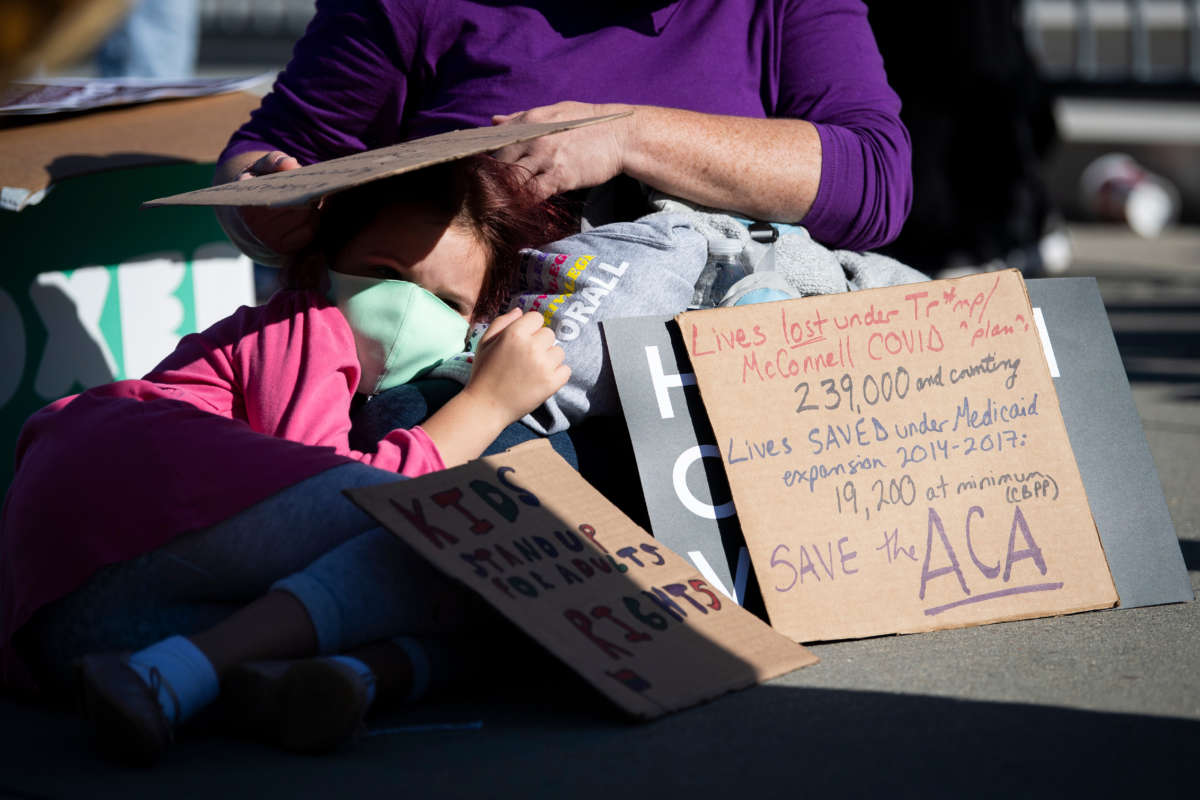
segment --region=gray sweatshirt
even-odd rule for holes
[[[767,246],[752,242],[744,224],[721,212],[696,208],[661,196],[655,205],[662,210],[631,222],[615,222],[595,227],[547,245],[545,250],[524,250],[517,292],[508,306],[541,312],[563,350],[573,375],[564,387],[521,422],[542,435],[565,430],[590,415],[618,415],[619,399],[597,321],[613,318],[673,314],[686,309],[708,257],[709,238],[739,238],[752,265],[760,259]],[[830,250],[812,240],[803,228],[793,227],[775,243],[774,268],[783,275],[795,296],[835,293],[929,280],[926,275],[880,254]],[[450,377],[466,384],[474,355],[470,351],[443,362],[432,373],[432,377]],[[481,327],[476,330],[474,340],[485,330]]]
[[[565,430],[590,415],[618,415],[619,401],[598,322],[605,319],[672,313],[684,309],[692,296],[694,285],[707,260],[707,239],[686,215],[658,214],[637,221],[612,223],[572,235],[538,250],[523,251],[517,292],[508,306],[541,312],[565,353],[565,362],[572,370],[570,381],[544,404],[521,421],[543,435]],[[465,354],[446,361],[432,372],[434,377],[451,377],[465,383],[470,371],[470,355]]]

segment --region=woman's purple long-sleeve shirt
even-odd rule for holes
[[[863,250],[881,245],[897,236],[911,202],[910,140],[899,118],[900,102],[890,87],[860,0],[680,0],[668,3],[585,3],[545,0],[510,3],[458,0],[318,0],[316,15],[295,48],[291,61],[250,121],[235,134],[221,159],[246,151],[279,149],[310,163],[454,129],[490,124],[491,116],[566,100],[665,106],[728,116],[801,118],[816,125],[822,148],[821,176],[815,202],[803,222],[815,239],[834,247]]]

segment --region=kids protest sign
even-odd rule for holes
[[[1110,607],[1118,600],[1072,453],[1022,278],[1012,270],[956,279],[758,305],[683,313],[677,318],[708,415],[718,440],[738,514],[773,627],[800,642],[937,629]]]
[[[651,719],[817,662],[815,657],[712,588],[691,565],[645,533],[600,495],[542,439],[463,466],[399,483],[346,491],[357,504],[446,574],[475,591],[629,714]]]
[[[542,123],[517,123],[452,131],[316,163],[292,170],[259,176],[147,201],[143,206],[186,205],[229,206],[278,206],[301,205],[339,191],[408,172],[575,128],[628,116],[632,111],[577,120]]]

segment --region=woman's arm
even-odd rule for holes
[[[911,144],[899,117],[900,101],[888,85],[882,61],[862,3],[857,0],[785,0],[773,6],[775,32],[765,37],[762,93],[766,119],[721,116],[653,106],[633,106],[633,117],[547,137],[500,151],[500,157],[527,164],[541,185],[558,191],[596,185],[622,170],[658,190],[701,204],[767,220],[803,223],[815,239],[831,246],[863,250],[882,245],[897,236],[911,205]],[[497,123],[569,118],[632,107],[610,104],[558,103],[494,117]]]
[[[821,144],[815,126],[801,119],[755,119],[707,114],[663,107],[563,102],[510,115],[496,116],[494,122],[547,122],[633,111],[628,117],[514,145],[496,152],[497,157],[528,167],[542,196],[600,184],[623,172],[656,189],[707,206],[739,212],[752,218],[794,222],[803,218],[812,207],[821,177]]]
[[[568,132],[499,151],[500,157],[529,165],[545,192],[593,186],[623,171],[666,193],[756,218],[803,223],[817,240],[832,246],[866,250],[895,238],[908,211],[912,193],[908,135],[899,119],[899,100],[891,90],[862,5],[858,0],[780,0],[770,8],[763,41],[761,97],[766,118],[743,118],[678,110],[672,106],[693,103],[682,80],[679,98],[654,99],[655,105],[638,105],[632,118]],[[411,51],[421,36],[420,2],[388,5],[395,17],[384,17],[372,1],[318,4],[318,13],[275,89],[223,154],[217,180],[232,180],[255,161],[277,149],[307,163],[401,140],[395,110],[407,104]],[[285,221],[277,208],[252,212],[222,211],[221,218],[231,237],[255,257],[279,235],[303,240],[312,216]],[[613,104],[554,103],[494,117],[497,122],[572,118],[628,106]],[[262,169],[277,168],[268,158]]]
[[[407,75],[411,67],[403,42],[416,42],[419,36],[421,3],[384,4],[374,0],[343,2],[318,2],[315,16],[296,45],[289,64],[248,122],[236,131],[220,157],[212,182],[220,184],[255,175],[274,173],[400,141],[393,109],[405,107],[408,92]],[[232,242],[254,260],[277,266],[283,257],[299,251],[313,239],[317,209],[313,206],[288,208],[219,208],[216,216]],[[384,16],[390,7],[394,15]]]

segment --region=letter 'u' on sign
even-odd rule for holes
[[[1020,274],[1012,270],[949,280],[683,314],[676,318],[720,450],[739,518],[773,627],[797,641],[816,641],[945,628],[1111,607],[1118,599],[1065,429],[1038,326]],[[749,341],[746,331],[762,332],[753,347],[729,347],[728,342]]]

